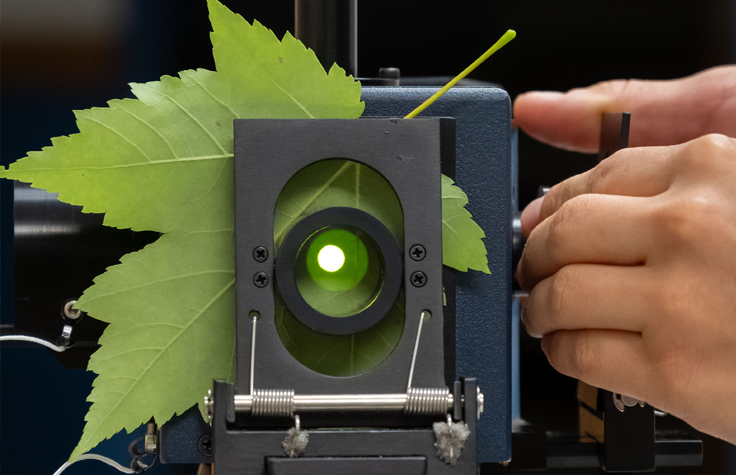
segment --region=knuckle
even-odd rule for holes
[[[564,267],[551,278],[547,298],[547,307],[549,310],[550,316],[559,326],[564,322],[560,321],[568,314],[570,298],[574,295],[574,291],[571,287],[572,279],[568,268]]]
[[[589,376],[596,374],[597,364],[599,356],[599,350],[595,340],[588,333],[582,332],[573,341],[569,364],[574,374],[580,378],[584,379]]]
[[[568,200],[555,212],[550,221],[548,233],[551,247],[549,248],[554,249],[558,247],[560,243],[564,242],[566,232],[571,220],[573,220],[577,213],[573,204],[574,200]]]
[[[551,262],[560,263],[571,242],[574,242],[575,227],[581,217],[584,217],[591,205],[596,195],[578,195],[564,202],[549,220],[546,239],[547,239],[547,257]]]
[[[736,150],[736,140],[730,137],[720,134],[708,134],[697,138],[687,143],[679,157],[680,164],[688,169],[701,170],[712,170],[719,172],[718,164],[724,159],[732,161],[732,155]]]
[[[566,187],[569,185],[564,181],[551,187],[544,197],[540,214],[543,217],[547,217],[552,216],[564,201],[563,196],[564,198]]]
[[[700,147],[704,147],[714,151],[731,150],[734,148],[734,139],[725,135],[716,133],[710,133],[702,136],[692,141],[692,143]]]
[[[574,292],[571,285],[572,278],[566,266],[551,277],[542,282],[533,288],[525,304],[523,320],[528,332],[531,336],[539,338],[546,334],[562,329],[567,329],[566,318],[569,314],[570,306],[573,302]]]
[[[616,152],[609,157],[602,161],[590,171],[588,186],[591,193],[604,193],[609,190],[613,182],[619,181],[622,177],[627,176],[627,170],[632,162],[631,157],[640,151],[630,148],[625,148]]]
[[[710,228],[717,218],[718,208],[714,207],[707,195],[696,192],[683,193],[678,199],[667,202],[659,211],[660,228],[664,238],[677,243],[696,244],[708,235]]]
[[[549,338],[547,353],[550,364],[558,371],[569,376],[584,379],[597,375],[599,353],[599,349],[594,338],[586,332],[571,332],[563,331],[554,333],[544,338]]]
[[[606,186],[609,182],[611,174],[614,171],[615,155],[614,155],[602,161],[590,171],[588,183],[588,187],[592,193],[596,193],[606,189]]]
[[[590,89],[597,92],[610,96],[618,96],[624,94],[631,84],[636,81],[625,79],[619,79],[615,80],[610,80],[598,83],[592,86]]]

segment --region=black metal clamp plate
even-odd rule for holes
[[[396,459],[404,460],[413,474],[417,468],[416,462],[409,462],[407,458],[423,458],[426,462],[426,473],[433,475],[475,475],[478,471],[476,434],[477,430],[477,402],[475,396],[477,387],[475,378],[466,378],[461,382],[465,401],[463,411],[463,419],[467,425],[471,435],[466,441],[461,455],[454,466],[440,460],[436,454],[435,444],[436,438],[431,427],[408,429],[384,429],[308,430],[309,440],[303,458],[286,459],[281,443],[287,434],[287,430],[228,430],[228,414],[233,409],[231,386],[223,382],[215,381],[213,394],[215,405],[213,420],[214,450],[214,461],[218,475],[262,475],[274,473],[303,473],[313,475],[335,473],[323,469],[334,461],[336,468],[343,468],[347,457],[371,458],[371,467],[380,467],[375,473],[392,473]],[[381,456],[384,461],[376,460]]]
[[[237,385],[241,392],[249,387],[251,331],[250,311],[257,310],[261,316],[257,332],[258,355],[255,362],[255,386],[264,389],[291,388],[302,394],[374,393],[378,387],[384,393],[405,392],[419,319],[422,311],[429,310],[433,316],[424,326],[414,374],[414,385],[418,387],[445,387],[444,374],[442,299],[442,240],[440,165],[443,153],[454,153],[454,119],[430,118],[426,119],[296,120],[234,120],[236,265],[237,293]],[[274,322],[273,247],[273,216],[275,204],[283,187],[294,174],[311,163],[332,158],[345,158],[368,165],[383,175],[395,190],[403,210],[405,243],[399,243],[403,256],[406,322],[401,339],[393,353],[378,367],[368,373],[348,378],[337,378],[321,375],[301,365],[288,352],[279,338]],[[411,259],[407,247],[420,242],[426,248],[426,256],[420,263]],[[409,285],[410,274],[420,270],[428,276],[427,284],[422,287]],[[264,271],[270,282],[262,289],[253,285],[253,275]],[[252,258],[253,250],[260,245],[268,250],[268,258],[261,263]]]

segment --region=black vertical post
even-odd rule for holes
[[[620,113],[603,113],[601,120],[601,134],[598,161],[600,162],[619,150],[628,147],[630,127],[631,114],[626,112]]]
[[[322,65],[329,71],[334,62],[346,70],[347,74],[357,77],[357,0],[295,0],[295,36],[308,47],[314,50]]]

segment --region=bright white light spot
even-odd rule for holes
[[[343,265],[345,261],[345,257],[343,252],[339,247],[332,245],[327,245],[320,250],[318,254],[318,262],[321,268],[329,272],[334,272],[340,269]]]

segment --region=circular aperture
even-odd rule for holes
[[[377,323],[395,302],[400,289],[402,268],[400,251],[392,235],[380,221],[366,213],[354,208],[335,207],[318,212],[302,220],[289,231],[283,242],[276,260],[277,285],[284,301],[294,315],[308,327],[324,333],[340,335],[358,332]]]
[[[403,227],[404,219],[401,205],[393,187],[380,173],[365,164],[341,158],[334,158],[314,162],[296,173],[283,188],[274,209],[274,258],[277,263],[279,253],[287,233],[303,219],[328,208],[338,206],[348,206],[357,208],[378,219],[391,233],[395,241],[403,246]],[[286,304],[279,288],[280,281],[277,275],[274,279],[275,315],[274,321],[281,341],[296,361],[315,372],[335,377],[348,377],[366,373],[383,363],[393,353],[401,338],[405,323],[403,295],[400,291],[393,305],[376,324],[356,333],[332,334],[315,330],[298,319]],[[343,318],[325,317],[338,322],[348,321],[361,317],[357,315]],[[330,248],[326,248],[324,257],[335,261],[335,257],[329,258]],[[325,261],[323,269],[331,269],[330,262]],[[380,294],[386,294],[387,289],[385,281]],[[381,304],[377,301],[370,306]]]
[[[297,256],[295,270],[296,285],[302,297],[312,308],[330,317],[347,317],[355,315],[371,305],[380,292],[384,281],[384,265],[381,253],[372,238],[360,229],[348,226],[331,226],[318,231],[309,238],[301,248]]]

